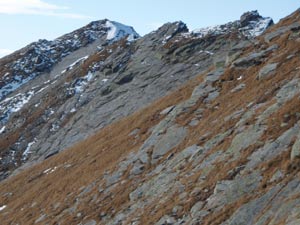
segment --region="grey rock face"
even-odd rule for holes
[[[213,195],[208,198],[206,207],[210,208],[221,207],[222,207],[226,204],[229,204],[237,200],[241,197],[255,190],[259,185],[262,178],[258,172],[253,172],[253,173],[247,176],[237,176],[234,180],[222,181],[216,184]]]
[[[84,223],[83,225],[95,225],[98,223],[94,220],[90,220],[90,221]]]
[[[249,225],[254,224],[255,219],[257,215],[259,215],[262,210],[274,196],[280,189],[280,187],[278,186],[272,189],[264,195],[248,203],[243,205],[240,209],[233,214],[230,219],[223,223],[225,225],[229,224],[236,225],[242,224]]]
[[[296,22],[288,26],[281,27],[278,29],[276,29],[276,31],[266,34],[264,38],[265,40],[265,41],[269,42],[273,40],[273,39],[282,35],[288,31],[300,27],[300,23],[298,22]]]
[[[180,143],[181,143],[187,134],[187,132],[186,128],[182,127],[172,126],[174,127],[171,127],[167,130],[166,134],[162,135],[161,140],[160,138],[156,144],[155,144],[152,155],[152,163],[153,163],[162,156],[164,155],[170,150]]]
[[[265,50],[258,52],[251,53],[248,55],[244,57],[240,58],[233,62],[233,65],[237,67],[246,67],[250,66],[257,65],[261,64],[268,53],[272,52],[278,48],[278,46],[276,45],[272,45],[274,46],[271,46]]]
[[[163,216],[155,225],[168,225],[175,224],[176,220],[173,218],[167,215]]]
[[[240,84],[231,90],[231,92],[234,92],[232,93],[237,92],[245,88],[245,84],[243,83]]]
[[[299,79],[295,78],[296,79],[293,79],[287,83],[277,92],[276,96],[277,102],[281,104],[285,102],[286,102],[291,99],[299,93],[300,91],[299,89],[300,85]]]
[[[203,209],[204,203],[205,202],[200,201],[198,202],[192,207],[190,211],[191,213],[191,217],[194,218],[198,218],[199,216],[199,212],[200,214],[202,207]]]
[[[300,130],[298,125],[295,125],[295,126],[291,128],[285,132],[274,141],[269,143],[266,143],[263,147],[259,149],[255,152],[249,157],[249,162],[247,163],[246,168],[251,170],[252,169],[257,165],[262,162],[271,160],[272,159],[280,154],[284,151],[286,151],[291,142],[298,134]]]
[[[293,160],[299,157],[300,157],[300,138],[298,134],[296,141],[293,146],[291,152],[291,160]]]
[[[257,78],[260,80],[265,78],[269,76],[271,72],[272,73],[275,72],[275,71],[277,67],[278,63],[271,63],[273,64],[268,64],[265,66],[260,70]]]
[[[227,151],[230,153],[231,153],[237,157],[241,153],[240,151],[248,147],[252,144],[256,142],[262,134],[263,132],[263,128],[257,125],[253,125],[255,126],[250,126],[249,128],[242,132],[236,135],[233,140],[231,144],[231,145]]]

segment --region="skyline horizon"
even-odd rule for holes
[[[189,6],[184,5],[180,13],[176,13],[174,9],[180,8],[181,4],[179,0],[175,0],[171,7],[164,3],[160,3],[160,8],[155,11],[151,12],[153,5],[147,10],[146,4],[137,6],[136,15],[132,15],[126,9],[122,10],[122,2],[119,9],[111,12],[109,7],[104,7],[106,10],[99,14],[103,14],[102,19],[98,14],[98,10],[92,6],[100,4],[95,0],[88,0],[89,3],[87,8],[82,8],[80,3],[73,3],[69,0],[52,0],[51,4],[43,0],[22,0],[23,5],[17,5],[21,0],[14,0],[9,2],[6,0],[0,0],[0,23],[4,29],[4,33],[0,47],[0,58],[10,54],[40,39],[53,40],[63,35],[78,29],[88,24],[93,21],[101,20],[106,18],[132,27],[142,36],[155,30],[164,24],[170,22],[182,21],[186,24],[189,30],[193,30],[211,26],[224,24],[228,22],[238,20],[242,14],[248,11],[258,10],[259,14],[264,17],[271,17],[275,23],[299,9],[298,5],[290,0],[286,0],[291,4],[284,4],[283,8],[281,2],[274,0],[271,9],[268,4],[271,0],[267,0],[263,3],[257,4],[258,0],[248,1],[242,5],[235,0],[229,0],[227,4],[222,7],[224,3],[219,3],[218,7],[214,6],[215,0],[202,4],[199,17],[193,13],[189,13],[187,9],[197,11]],[[124,6],[129,7],[138,0],[129,0]],[[110,6],[118,0],[113,0],[112,3],[101,3],[105,6]],[[194,0],[186,0],[198,6],[200,4]],[[212,16],[208,9],[216,11]],[[16,36],[21,38],[11,38]],[[229,6],[230,10],[226,10]],[[167,16],[165,12],[169,13]],[[13,29],[16,27],[20,29]]]

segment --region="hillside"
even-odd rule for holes
[[[238,21],[215,27],[189,31],[183,22],[167,23],[156,31],[133,41],[127,36],[110,42],[108,32],[102,37],[105,42],[97,50],[90,44],[89,56],[83,59],[79,55],[69,54],[76,63],[61,72],[67,62],[64,58],[53,64],[48,73],[44,71],[11,93],[5,94],[0,106],[10,108],[19,102],[25,102],[24,107],[0,121],[4,126],[0,140],[2,181],[0,185],[0,224],[79,224],[83,225],[112,224],[280,224],[300,225],[300,140],[300,44],[300,11],[298,10],[273,26],[271,18],[263,18],[255,11],[244,14]],[[8,65],[19,52],[0,60],[0,65]],[[24,140],[23,147],[11,152],[20,140]],[[55,76],[59,70],[61,76]]]

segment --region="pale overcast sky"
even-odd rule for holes
[[[53,39],[73,30],[81,27],[94,20],[98,20],[106,18],[111,20],[120,22],[124,24],[133,26],[138,33],[143,35],[157,28],[164,23],[168,22],[172,22],[180,20],[186,23],[190,29],[194,29],[214,25],[220,24],[239,19],[240,15],[244,12],[257,9],[261,15],[272,17],[275,22],[291,13],[300,7],[300,1],[296,0],[150,0],[146,1],[142,0],[81,0],[0,0],[0,24],[1,28],[0,57],[13,51],[21,48],[30,43],[39,39]]]

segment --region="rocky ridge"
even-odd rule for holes
[[[241,34],[240,29],[256,24],[265,19],[260,16],[255,16],[245,19],[242,15],[242,22],[236,21],[234,26],[227,24],[221,27],[229,27],[221,32],[217,29],[204,35],[194,35],[183,22],[168,23],[157,30],[135,41],[130,37],[125,39],[121,38],[131,33],[135,39],[138,35],[131,28],[119,26],[123,32],[111,28],[111,23],[107,20],[93,22],[85,27],[62,37],[54,41],[39,41],[24,49],[32,49],[32,46],[39,46],[34,50],[21,50],[13,55],[2,59],[2,63],[6,63],[3,68],[15,68],[15,63],[25,68],[25,74],[15,76],[12,82],[9,76],[4,76],[8,72],[4,69],[3,73],[4,87],[0,90],[5,90],[7,86],[11,87],[10,92],[6,92],[0,104],[2,127],[0,131],[1,161],[2,178],[6,177],[17,168],[29,160],[29,165],[36,160],[43,160],[85,138],[114,121],[130,114],[160,97],[173,90],[185,81],[214,65],[221,71],[233,46],[243,41],[243,45],[250,45],[249,36]],[[43,65],[47,65],[44,71],[39,71],[35,62],[37,58],[43,58]],[[22,57],[18,60],[8,61],[12,57]],[[18,74],[20,70],[14,70],[9,74]],[[256,11],[249,14],[257,15]]]
[[[299,173],[299,146],[300,126],[299,122],[300,88],[300,47],[300,11],[298,10],[256,38],[249,41],[249,37],[239,39],[240,32],[226,34],[222,36],[211,35],[198,39],[185,37],[179,40],[188,31],[182,22],[167,24],[155,32],[137,40],[133,43],[121,42],[123,47],[134,52],[149,47],[157,51],[147,51],[149,57],[158,58],[155,62],[149,61],[151,69],[163,60],[165,66],[176,68],[176,65],[191,62],[183,71],[190,72],[189,67],[203,69],[184,84],[173,89],[162,97],[155,100],[149,105],[131,114],[120,119],[105,126],[95,134],[67,149],[5,180],[0,183],[0,218],[3,224],[79,224],[83,225],[114,224],[272,224],[280,225],[285,224],[293,225],[299,223],[300,180]],[[125,69],[111,82],[105,81],[111,89],[106,88],[103,96],[112,96],[118,92],[127,93],[125,87],[146,74],[147,79],[151,79],[152,70],[128,78],[126,72],[133,60],[125,64]],[[98,58],[89,65],[101,74],[106,72],[108,76],[114,75],[112,68],[98,63]],[[118,43],[112,52],[114,59],[124,55]],[[163,42],[165,38],[179,30],[169,41]],[[130,98],[119,95],[130,106]],[[199,60],[205,51],[214,52],[204,57]],[[209,63],[207,68],[204,64],[196,65],[194,59],[199,63]],[[157,78],[151,80],[160,84],[162,80]],[[119,105],[114,110],[125,108]],[[164,73],[160,73],[160,77],[164,78]],[[80,69],[87,64],[82,63]],[[110,101],[117,103],[110,97]]]

